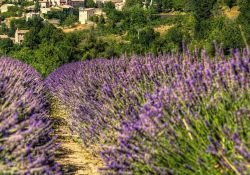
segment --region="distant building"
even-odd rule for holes
[[[93,16],[95,13],[95,9],[93,8],[79,8],[79,22],[82,24],[87,24],[91,16]]]
[[[16,6],[13,4],[5,4],[1,6],[0,9],[1,13],[8,12],[10,6],[11,7]]]
[[[84,1],[86,0],[71,0],[67,3],[70,3],[68,4],[74,7],[83,7],[84,5]]]
[[[51,12],[51,8],[41,8],[40,10],[41,14],[47,14],[50,10]]]
[[[115,4],[115,8],[118,10],[122,10],[123,6],[124,7],[126,0],[94,0],[94,2],[98,4],[99,3],[103,3],[110,2],[110,1],[114,3]]]
[[[37,2],[39,3],[41,9],[45,8],[49,8],[50,6],[50,2],[48,0],[45,0]]]
[[[31,5],[31,6],[24,7],[25,10],[27,11],[34,12],[36,9],[35,5]]]
[[[32,12],[27,13],[25,14],[26,18],[26,22],[27,21],[30,19],[34,19],[32,18],[40,16],[40,13]]]
[[[28,30],[21,30],[17,29],[15,33],[14,43],[19,44],[21,44],[24,40],[24,35],[28,32],[30,31]]]

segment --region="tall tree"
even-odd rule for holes
[[[192,0],[192,5],[193,5],[192,9],[193,9],[194,16],[196,19],[196,37],[200,37],[199,38],[203,37],[203,34],[206,27],[202,26],[205,24],[206,24],[206,20],[208,20],[212,15],[211,9],[212,10],[214,6],[217,1],[218,0]]]

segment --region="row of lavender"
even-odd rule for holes
[[[49,110],[49,104],[46,98],[43,81],[40,76],[35,70],[24,64],[18,61],[5,58],[0,58],[0,174],[49,174],[47,175],[61,174],[59,166],[53,162],[53,153],[57,146],[53,141],[51,126],[47,118]]]
[[[201,55],[195,53],[191,54],[187,51],[184,55],[176,54],[162,55],[155,57],[149,55],[145,57],[122,58],[115,60],[100,60],[73,63],[63,66],[55,71],[47,78],[46,85],[51,93],[60,103],[63,109],[69,111],[69,121],[72,126],[72,130],[80,135],[84,144],[92,148],[97,145],[101,145],[100,153],[107,166],[101,169],[102,174],[247,174],[250,170],[250,91],[249,87],[250,79],[250,65],[249,54],[245,49],[241,54],[238,50],[232,54],[231,58],[225,59],[222,51],[218,50],[216,56],[212,59],[208,58],[204,50]]]

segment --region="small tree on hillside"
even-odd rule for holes
[[[204,27],[201,25],[205,24],[205,21],[209,19],[212,15],[211,9],[212,10],[214,6],[217,1],[218,0],[192,0],[193,8],[193,12],[197,22],[196,25],[196,29],[197,37],[199,37],[199,38],[203,37]]]

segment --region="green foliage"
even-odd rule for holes
[[[50,11],[44,16],[48,19],[59,19],[61,23],[62,22],[65,21],[66,17],[67,19],[67,14],[64,12],[60,10],[53,10],[51,11]]]
[[[241,24],[246,25],[248,25],[249,27],[250,23],[250,15],[249,11],[250,7],[250,1],[248,0],[241,0],[239,4],[240,6],[240,14],[238,18],[238,20]]]
[[[194,14],[198,22],[199,21],[206,20],[210,18],[212,14],[211,11],[213,7],[216,2],[216,0],[193,0],[192,2]]]
[[[90,33],[84,36],[86,37],[81,42],[79,45],[80,51],[81,49],[82,56],[81,60],[92,59],[104,57],[105,58],[109,58],[114,57],[119,55],[117,51],[117,49],[115,49],[114,43],[110,42],[110,43],[105,41],[101,39],[97,39],[94,35],[93,33]]]
[[[135,44],[139,44],[145,47],[148,47],[159,35],[159,33],[157,33],[154,31],[155,30],[149,27],[145,27],[147,28],[139,29],[135,29],[131,30],[128,34],[132,43]]]
[[[21,18],[22,19],[15,19],[11,20],[10,25],[10,29],[8,31],[8,36],[9,36],[13,37],[17,28],[22,29],[28,29],[28,27],[25,19]]]
[[[234,0],[226,0],[222,1],[210,0],[154,0],[152,6],[145,8],[142,7],[142,0],[127,0],[125,8],[121,11],[115,10],[115,5],[111,2],[107,2],[103,4],[103,9],[107,17],[105,19],[103,15],[90,17],[98,26],[89,30],[67,34],[45,22],[39,16],[26,22],[25,18],[12,20],[9,29],[6,25],[2,24],[0,28],[0,34],[8,34],[8,36],[13,37],[17,28],[31,30],[25,36],[23,44],[19,46],[11,44],[8,40],[1,41],[1,49],[0,54],[14,55],[15,58],[19,58],[32,65],[40,66],[39,71],[45,75],[59,65],[66,62],[76,60],[93,59],[97,57],[111,58],[122,54],[131,55],[135,53],[140,54],[165,52],[174,51],[181,51],[183,40],[191,49],[207,47],[209,54],[214,54],[214,40],[226,50],[227,55],[231,48],[242,48],[246,46],[242,38],[243,35],[249,45],[250,41],[250,24],[249,1],[245,0],[238,1],[241,10],[237,23],[228,19],[222,17],[221,6],[226,2],[230,7]],[[58,18],[62,26],[72,26],[78,19],[78,8],[68,11],[53,10],[44,16],[48,19]],[[13,7],[8,14],[1,14],[1,20],[10,15],[17,16],[16,11],[22,11],[22,7],[26,4],[21,3],[20,7]],[[154,30],[160,26],[173,26],[170,29],[160,34]],[[93,0],[85,1],[85,7],[95,7]],[[182,11],[187,12],[182,14],[173,14],[172,11]],[[238,23],[242,25],[242,33],[240,32]],[[59,63],[55,65],[49,62],[53,60]],[[53,59],[49,61],[43,60],[47,57]],[[52,49],[43,47],[49,47],[49,42]],[[35,2],[37,9],[39,4]],[[48,65],[47,71],[44,69]],[[166,14],[163,12],[171,12]]]
[[[38,12],[40,11],[40,5],[38,1],[35,1],[35,5],[34,3],[35,7],[35,11]]]
[[[8,27],[7,29],[6,23],[5,25],[4,23],[0,25],[0,34],[6,34],[8,31]]]
[[[65,26],[71,26],[78,21],[78,17],[76,15],[70,14],[70,16],[69,14],[63,22],[62,25]]]
[[[109,1],[107,2],[105,2],[103,6],[103,11],[107,13],[110,11],[115,9],[115,4],[113,2]]]
[[[139,6],[137,5],[141,6],[144,4],[142,4],[142,0],[126,0],[125,7],[126,7]]]
[[[84,7],[87,8],[95,8],[96,6],[95,2],[92,0],[85,0],[84,3]]]
[[[0,53],[4,55],[6,55],[6,53],[10,51],[13,46],[13,42],[9,39],[4,39],[0,40]]]
[[[16,6],[10,6],[12,7],[8,7],[8,11],[3,13],[1,13],[1,17],[3,18],[14,17],[20,17],[22,15],[23,11],[24,10],[20,7]]]
[[[237,23],[226,19],[224,18],[218,18],[220,19],[215,19],[211,21],[211,29],[209,33],[208,40],[212,46],[214,41],[222,47],[226,52],[226,54],[229,54],[230,53],[230,49],[238,48],[242,48],[245,47],[243,39],[241,35],[239,27]]]
[[[173,5],[173,0],[157,0],[156,3],[156,11],[159,12],[167,12],[172,10],[174,3]]]
[[[209,22],[207,20],[211,18],[212,14],[212,12],[211,12],[216,2],[216,0],[193,0],[192,3],[193,8],[193,12],[197,22],[195,28],[197,34],[196,35],[197,38],[205,38],[206,36],[205,32],[209,26]]]
[[[173,0],[173,9],[177,11],[190,11],[192,8],[192,0]]]

